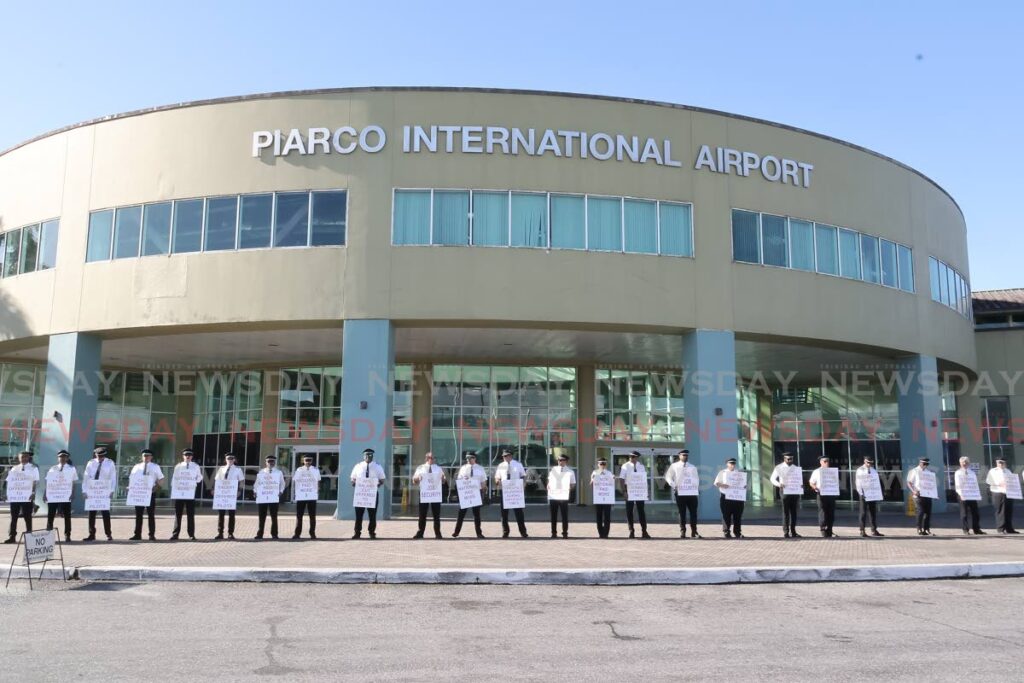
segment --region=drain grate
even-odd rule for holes
[[[144,585],[139,582],[94,582],[85,584],[70,589],[77,591],[92,591],[107,592],[124,590]]]

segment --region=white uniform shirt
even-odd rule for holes
[[[496,467],[494,480],[498,482],[507,478],[516,479],[525,479],[526,473],[522,465],[517,460],[512,460],[507,463],[503,462]]]
[[[687,462],[677,461],[670,466],[666,472],[664,479],[665,481],[673,491],[677,490],[678,484],[683,478],[683,469],[696,470],[695,466]]]
[[[292,475],[293,480],[296,478],[312,477],[315,481],[320,482],[322,478],[321,472],[319,468],[312,465],[308,467],[304,465],[298,468]]]
[[[116,465],[108,458],[104,458],[102,466],[99,465],[99,460],[95,458],[86,464],[82,479],[97,479],[97,468],[99,467],[99,475],[98,479],[109,481],[111,494],[116,488]]]
[[[724,469],[717,474],[715,479],[713,483],[716,487],[719,485],[728,485],[728,475],[730,471],[728,469]]]
[[[423,477],[429,474],[441,474],[441,480],[444,481],[445,477],[443,470],[438,464],[429,464],[424,463],[417,467],[414,473],[413,481],[418,483]]]
[[[34,483],[39,481],[39,472],[38,467],[31,463],[20,464],[20,463],[13,466],[8,472],[8,478],[12,472],[22,472],[30,477]]]
[[[785,463],[779,463],[774,469],[770,479],[771,484],[781,489],[784,489],[789,469],[793,467],[798,467],[795,465],[788,465]]]
[[[869,475],[874,472],[876,472],[875,468],[862,465],[856,470],[855,477],[855,487],[856,491],[859,495],[863,495],[861,480],[857,475]]]
[[[809,480],[809,485],[820,489],[821,470],[825,468],[820,467],[812,471]]]
[[[386,476],[382,467],[374,462],[369,463],[369,472],[367,472],[367,463],[363,461],[356,464],[351,471],[350,477],[353,481],[357,478],[368,477],[375,478],[381,481],[385,480]]]
[[[954,477],[955,491],[959,496],[963,496],[963,490],[967,482],[971,480],[975,481],[975,487],[977,487],[977,477],[973,470],[969,468],[961,468],[955,471]]]
[[[202,478],[202,469],[194,462],[182,462],[175,465],[171,480],[177,479],[179,471],[185,471],[188,476],[197,477],[195,479],[197,487]]]
[[[66,474],[70,473],[71,481],[75,482],[79,480],[76,468],[70,464],[63,465],[59,464],[53,466],[48,470],[47,479],[49,479],[49,473],[61,473]]]
[[[269,473],[271,477],[278,485],[279,493],[283,493],[286,487],[284,473],[276,467],[274,467],[269,469],[265,467],[260,470],[261,474]]]
[[[907,477],[907,485],[915,495],[919,491],[920,474],[924,469],[919,466],[910,470]]]
[[[990,488],[990,492],[1006,494],[1006,482],[1004,477],[1015,476],[1011,469],[995,467],[989,470],[986,479],[986,483]]]
[[[611,478],[614,482],[614,476],[611,472],[606,469],[605,471],[597,470],[593,471],[591,477],[591,484],[593,485],[597,479],[602,478]]]
[[[225,465],[217,469],[215,477],[216,480],[232,480],[242,482],[245,478],[243,468],[239,467],[236,465]]]
[[[475,479],[482,485],[486,480],[486,473],[483,467],[477,464],[466,464],[460,468],[457,474],[457,478],[462,479]]]
[[[548,481],[550,482],[554,479],[561,477],[568,477],[570,487],[575,486],[577,482],[575,473],[573,469],[569,467],[555,466],[549,472]]]
[[[134,466],[130,472],[130,477],[136,474],[144,474],[150,477],[151,481],[154,485],[165,478],[159,465],[155,463],[151,462],[149,463],[139,463]]]
[[[642,464],[638,462],[634,465],[633,463],[627,462],[621,466],[619,476],[620,479],[625,480],[628,474],[635,472],[643,474],[646,476],[646,468]]]

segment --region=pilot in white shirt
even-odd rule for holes
[[[858,506],[860,530],[860,537],[867,537],[866,527],[870,520],[873,537],[883,537],[884,535],[878,531],[877,522],[877,509],[878,501],[869,501],[865,500],[862,482],[866,477],[877,476],[877,472],[874,467],[874,459],[870,457],[864,457],[862,466],[857,469],[854,479],[856,491],[858,495]]]
[[[576,484],[576,477],[574,472],[568,465],[568,458],[565,454],[558,456],[558,465],[549,471],[548,480],[549,503],[551,530],[551,537],[556,539],[559,513],[562,519],[562,538],[568,538],[568,522],[569,500],[555,500],[550,497],[550,491],[554,489],[553,483],[568,481],[570,499]]]
[[[48,503],[47,520],[47,530],[53,530],[56,516],[59,512],[64,519],[64,534],[65,542],[71,542],[71,500],[55,502],[50,499],[50,483],[59,477],[63,481],[70,483],[71,495],[73,499],[74,482],[78,481],[78,474],[76,468],[70,464],[70,453],[66,450],[61,450],[57,452],[58,464],[51,467],[47,474],[46,481],[47,488],[44,500]]]
[[[245,477],[243,468],[236,466],[236,456],[231,452],[224,454],[225,465],[219,468],[215,475],[215,480],[230,481],[238,481],[237,495],[241,494]],[[228,521],[227,532],[229,540],[235,540],[234,533],[236,518],[236,509],[225,510],[221,508],[218,512],[218,532],[215,539],[221,541],[224,537],[226,516]]]
[[[256,539],[262,539],[264,535],[266,520],[269,512],[271,520],[271,538],[278,539],[278,519],[279,497],[286,487],[284,475],[276,466],[277,457],[270,455],[265,458],[265,467],[257,474],[258,478],[265,480],[268,475],[274,484],[278,495],[278,502],[257,503],[259,524]]]
[[[357,463],[353,468],[350,475],[352,486],[356,487],[356,479],[376,479],[378,487],[385,480],[386,475],[382,467],[372,461],[376,452],[368,448],[363,451],[363,462]],[[357,539],[361,537],[364,513],[369,517],[368,529],[370,539],[376,539],[376,506],[367,508],[354,505],[355,521],[353,539]]]
[[[629,461],[623,464],[620,469],[619,478],[622,482],[623,494],[625,500],[627,521],[629,530],[629,538],[635,538],[634,509],[637,513],[642,533],[642,538],[647,539],[651,538],[647,530],[647,523],[645,511],[645,502],[641,500],[629,500],[628,489],[626,482],[628,475],[635,473],[642,474],[646,477],[647,472],[645,466],[639,462],[640,455],[639,451],[631,451],[629,455]]]
[[[910,470],[907,477],[907,486],[913,497],[916,509],[917,535],[933,535],[930,529],[930,524],[932,504],[932,498],[920,495],[920,473],[928,470],[928,466],[930,462],[928,458],[919,458],[919,466]]]
[[[130,540],[141,540],[143,517],[148,512],[148,524],[149,540],[155,540],[155,505],[156,493],[160,483],[165,478],[159,465],[153,462],[154,455],[152,450],[147,448],[142,450],[140,454],[142,461],[134,466],[130,472],[129,478],[139,475],[149,477],[152,488],[148,506],[135,506],[135,517],[136,521],[134,534]]]
[[[34,510],[35,491],[39,478],[38,468],[31,461],[34,454],[30,451],[21,451],[19,455],[19,464],[13,466],[8,473],[8,483],[13,476],[31,480],[31,493],[27,502],[9,502],[10,510],[10,516],[9,535],[5,543],[12,544],[17,541],[17,524],[19,517],[24,519],[27,533],[33,531],[32,517]]]
[[[195,452],[190,448],[184,448],[182,452],[182,462],[175,466],[172,475],[172,489],[179,488],[179,482],[185,487],[192,486],[192,498],[174,500],[175,518],[175,523],[170,540],[177,540],[180,534],[183,511],[187,518],[187,532],[190,539],[195,541],[195,490],[202,481],[202,469],[193,461]]]
[[[477,464],[477,455],[473,452],[467,452],[465,456],[466,464],[461,467],[456,475],[456,479],[471,479],[478,482],[481,492],[481,501],[486,485],[487,476],[483,467]],[[456,525],[452,537],[457,538],[461,532],[464,519],[469,509],[473,513],[476,538],[483,538],[480,513],[482,505],[463,508],[460,504]]]
[[[501,455],[504,461],[495,468],[494,480],[500,489],[505,480],[526,478],[526,471],[519,462],[513,459],[512,451],[508,449],[503,449]],[[524,538],[528,537],[527,529],[525,524],[523,508],[513,508],[520,536]],[[503,538],[507,538],[510,533],[508,510],[502,504],[501,514]]]
[[[594,503],[595,510],[596,524],[599,538],[608,538],[610,533],[611,515],[612,504],[604,503]],[[591,479],[591,483],[592,489],[599,481],[606,487],[610,487],[614,492],[615,482],[615,476],[607,467],[607,461],[604,457],[597,459],[597,465],[598,469],[592,472]]]
[[[116,488],[116,465],[108,459],[109,451],[106,446],[99,446],[94,449],[94,459],[87,463],[83,475],[83,498],[88,499],[88,495],[85,490],[85,482],[90,480],[107,482],[107,498],[111,497]],[[88,535],[83,541],[94,541],[96,532],[96,510],[90,510],[88,516]],[[101,511],[105,534],[108,541],[112,540],[110,513],[109,508]]]
[[[686,494],[680,494],[679,487],[684,480],[691,479],[697,481],[699,487],[699,475],[696,468],[688,462],[689,449],[683,449],[678,452],[678,460],[669,467],[665,475],[665,481],[673,492],[679,516],[680,526],[680,538],[686,538],[687,514],[689,515],[691,534],[692,538],[701,538],[697,528],[698,495]],[[684,477],[684,472],[688,475]]]
[[[830,468],[830,457],[822,455],[819,459],[820,466],[811,473],[809,480],[809,486],[816,494],[819,516],[819,526],[822,537],[831,538],[836,536],[833,531],[837,495],[825,495],[821,490],[822,469]]]
[[[308,513],[309,519],[309,531],[311,539],[316,539],[316,529],[317,499],[296,500],[296,525],[292,539],[300,539],[302,531],[304,514]],[[299,481],[307,482],[311,480],[317,482],[316,487],[319,492],[319,483],[322,478],[319,468],[313,466],[313,456],[308,454],[303,456],[303,466],[296,469],[292,476],[294,493],[295,489],[295,483]]]
[[[1007,496],[1006,478],[1017,477],[1016,473],[1006,467],[1006,459],[999,458],[995,462],[997,466],[988,471],[986,483],[989,487],[996,519],[997,532],[1001,534],[1017,534],[1013,522],[1013,510],[1014,500]]]
[[[770,478],[770,483],[777,488],[778,494],[781,498],[783,510],[783,526],[785,538],[801,538],[796,529],[798,509],[802,494],[784,494],[786,480],[790,468],[795,468],[793,455],[789,453],[783,453],[783,462],[776,466]]]
[[[980,517],[977,499],[964,499],[965,491],[969,489],[976,494],[980,493],[977,477],[975,473],[970,467],[969,457],[964,456],[959,459],[960,467],[954,472],[954,486],[959,504],[963,535],[968,535],[972,530],[975,535],[984,535],[985,533],[980,527]]]
[[[429,508],[432,516],[434,534],[436,539],[442,539],[440,519],[441,502],[425,502],[420,500],[418,504],[418,529],[413,539],[423,539],[426,526],[426,516]],[[441,467],[436,464],[432,452],[428,452],[424,455],[426,461],[415,469],[412,480],[413,484],[419,485],[424,478],[431,477],[437,478],[442,485],[446,477]]]

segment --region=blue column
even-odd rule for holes
[[[63,449],[69,451],[80,476],[86,463],[90,460],[95,438],[95,426],[102,343],[100,337],[79,333],[69,333],[50,336],[40,441],[36,459],[42,479],[50,467],[57,463],[56,453]],[[73,508],[78,513],[85,507],[80,491],[76,491]],[[45,512],[43,497],[45,485],[42,481],[37,489],[37,502]]]
[[[918,355],[901,359],[898,370],[900,382],[896,385],[904,388],[898,398],[900,433],[900,448],[903,476],[899,480],[905,488],[905,475],[911,469],[917,466],[919,458],[926,457],[930,460],[930,468],[937,473],[939,499],[933,502],[933,512],[942,512],[946,510],[946,482],[941,423],[941,402],[939,376],[935,357]],[[909,495],[904,488],[904,496]]]
[[[371,447],[375,452],[375,461],[383,467],[388,476],[387,482],[380,487],[378,501],[378,519],[389,519],[391,515],[392,435],[393,411],[394,331],[390,320],[347,320],[343,327],[342,412],[342,432],[340,444],[339,486],[338,505],[335,515],[336,519],[354,519],[354,511],[352,506],[353,490],[348,479],[353,466],[362,460],[362,451]]]
[[[708,521],[720,519],[719,495],[712,483],[717,472],[724,467],[728,458],[737,457],[738,447],[735,353],[735,337],[733,331],[711,330],[697,330],[683,336],[683,388],[687,447],[690,451],[690,461],[700,472],[702,486],[699,502],[699,519]]]

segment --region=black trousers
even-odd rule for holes
[[[418,505],[418,531],[421,535],[425,530],[427,513],[429,508],[431,514],[435,536],[441,538],[441,531],[440,516],[441,502],[427,503],[420,502]]]
[[[977,532],[981,532],[980,523],[980,518],[978,504],[977,500],[963,500],[958,497],[960,515],[963,533],[966,533],[971,530]]]
[[[600,538],[608,538],[610,531],[612,504],[595,504],[596,522],[597,530]]]
[[[482,534],[481,519],[481,506],[474,506],[470,508],[460,508],[457,519],[456,525],[454,531],[454,535],[458,536],[460,534],[465,517],[468,511],[472,511],[475,529],[478,534]]]
[[[183,513],[187,516],[187,532],[189,537],[195,537],[195,500],[175,499],[175,523],[172,534],[174,536],[179,536],[181,529],[181,524]]]
[[[15,503],[10,503],[10,516],[9,537],[12,538],[16,537],[17,531],[17,522],[20,516],[25,521],[26,531],[31,532],[33,529],[32,524],[33,502],[17,502]]]
[[[101,513],[105,534],[108,538],[112,536],[111,525],[110,510],[105,510],[99,511],[93,510],[88,513],[88,533],[90,537],[95,537],[96,531],[96,520],[97,512]]]
[[[625,504],[628,527],[632,533],[634,530],[634,507],[636,511],[642,531],[647,531],[647,526],[644,501],[631,501],[627,500]]]
[[[561,514],[561,523],[563,536],[568,534],[568,519],[569,505],[568,501],[556,500],[549,500],[551,531],[552,535],[557,535],[558,518]]]
[[[143,519],[144,513],[148,513],[148,533],[151,538],[155,535],[155,489],[151,494],[150,504],[146,507],[140,506],[135,506],[135,536],[141,536],[142,531]]]
[[[739,536],[742,532],[742,516],[745,505],[745,501],[730,500],[726,498],[724,494],[720,494],[720,505],[723,521],[722,529],[724,533],[731,533]]]
[[[932,504],[932,499],[920,496],[914,496],[914,500],[916,512],[916,520],[918,531],[930,531],[930,527]]]
[[[64,503],[49,503],[47,515],[47,530],[53,529],[56,516],[59,512],[64,520],[64,536],[68,538],[71,534],[71,502]]]
[[[515,508],[513,510],[520,535],[523,537],[527,537],[527,531],[524,519],[524,512],[522,508]],[[508,535],[510,531],[509,520],[509,510],[503,507],[501,508],[501,518],[503,535]]]
[[[227,516],[228,524],[228,529],[227,529],[229,536],[234,534],[236,518],[236,510],[218,510],[218,534],[223,535],[224,529],[225,516]]]
[[[276,539],[278,536],[278,513],[279,503],[260,503],[258,506],[258,518],[259,522],[257,536],[263,536],[265,528],[266,519],[269,513],[271,521],[271,537]]]
[[[317,501],[313,500],[296,501],[296,522],[295,535],[301,535],[303,528],[303,516],[308,513],[309,521],[309,530],[311,535],[315,535],[316,527]]]
[[[832,496],[823,496],[819,494],[817,497],[818,511],[818,520],[820,530],[829,534],[833,532],[836,504],[836,497]]]
[[[368,530],[371,536],[375,535],[376,529],[376,508],[368,508],[356,507],[355,510],[356,517],[355,524],[355,532],[358,536],[362,531],[364,513],[368,513]]]
[[[859,522],[860,530],[863,531],[867,528],[868,521],[870,521],[870,527],[873,531],[877,531],[877,507],[878,501],[866,501],[862,494],[859,498],[858,508],[859,512]]]
[[[1013,523],[1013,508],[1014,500],[1009,498],[1003,493],[998,493],[994,492],[991,494],[995,514],[997,530],[1001,531],[1010,532],[1015,530]]]
[[[687,495],[687,496],[676,495],[675,498],[679,516],[681,530],[685,530],[687,522],[687,513],[689,516],[689,522],[691,530],[693,534],[697,534],[697,522],[698,496]]]
[[[801,498],[800,494],[782,495],[783,519],[783,526],[784,532],[791,533],[796,533],[797,515]]]

